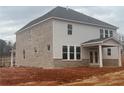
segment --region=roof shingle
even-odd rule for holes
[[[88,43],[98,42],[103,41],[109,38],[111,38],[113,37],[109,37],[107,38],[99,38],[90,40],[83,43],[83,44]]]
[[[46,14],[32,21],[19,30],[20,31],[28,27],[32,26],[32,25],[44,20],[51,17],[57,17],[66,19],[71,20],[79,21],[80,22],[92,24],[97,25],[104,27],[107,27],[113,29],[117,29],[117,27],[112,25],[105,22],[103,22],[101,21],[86,15],[78,12],[71,9],[67,9],[63,7],[57,7],[55,8]]]

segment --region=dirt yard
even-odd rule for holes
[[[96,78],[98,79],[96,80],[100,79],[104,81],[104,82],[108,80],[108,78],[101,78],[105,75],[109,75],[107,74],[110,73],[109,82],[112,77],[111,78],[111,74],[118,73],[122,73],[123,71],[123,74],[120,79],[120,80],[122,79],[124,80],[124,67],[122,68],[91,68],[86,67],[74,68],[54,69],[50,69],[34,68],[24,68],[20,67],[22,68],[0,68],[0,85],[33,85],[47,85],[51,86],[58,85],[97,85],[95,82],[98,82],[93,79],[97,79]],[[94,81],[93,83],[88,83],[88,79],[90,79],[89,82],[90,80]],[[99,83],[98,85],[106,85],[105,83]],[[86,82],[85,80],[87,80],[87,84]],[[79,83],[77,84],[73,84],[75,83]],[[78,82],[83,82],[81,83]],[[123,83],[124,86],[124,81]],[[96,77],[100,77],[98,78]]]
[[[88,85],[93,86],[105,86],[103,85],[108,86],[124,86],[124,70],[122,71],[112,73],[104,74],[106,75],[93,76],[87,79],[75,82],[67,83],[62,85],[69,86],[84,86],[82,85],[88,86],[86,85],[90,86]]]

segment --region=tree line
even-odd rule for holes
[[[11,55],[12,43],[11,42],[7,42],[4,40],[0,39],[0,57],[6,56],[10,56]]]

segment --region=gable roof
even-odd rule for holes
[[[121,43],[121,42],[112,37],[107,37],[109,38],[102,38],[94,39],[87,41],[83,43],[82,44],[82,45],[95,43],[102,43],[111,39],[119,43],[120,45]]]
[[[110,37],[106,38],[99,38],[90,40],[83,43],[84,45],[84,43],[88,43],[99,42],[103,41],[109,38]]]
[[[18,31],[20,31],[25,29],[39,22],[51,17],[63,18],[64,19],[76,21],[80,22],[94,25],[98,25],[102,27],[105,27],[113,29],[117,29],[117,27],[102,21],[96,19],[86,15],[78,12],[71,9],[63,8],[65,7],[59,7],[59,6],[55,8],[46,14],[30,22],[22,28]]]

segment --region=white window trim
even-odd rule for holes
[[[108,29],[105,29],[105,39],[106,38],[110,36],[109,35]],[[107,34],[106,33],[107,31]],[[106,36],[107,35],[107,37]]]
[[[67,45],[63,45],[62,48],[62,59],[64,60],[68,60],[68,45],[67,48],[67,52],[63,52],[63,47]],[[67,59],[63,59],[63,54],[66,53],[67,53]]]
[[[67,52],[67,60],[70,60],[70,49],[69,51],[70,47],[71,46],[67,46],[68,51]]]
[[[113,31],[111,30],[110,29],[109,33],[111,37],[111,31],[112,33],[112,38],[113,36]]]
[[[114,33],[113,30],[100,28],[99,30],[100,32],[100,29],[103,29],[103,38],[106,38],[105,30],[108,30],[108,37],[110,37],[110,31],[112,31],[113,33],[114,35]]]
[[[103,35],[105,39],[105,28],[104,30],[103,28],[103,33],[104,35]]]
[[[67,49],[68,49],[67,52],[67,59],[63,59],[63,55],[62,58],[62,60],[65,61],[81,61],[81,53],[82,55],[81,51],[81,47],[79,46],[74,45],[70,45],[68,46],[69,45],[64,45],[62,46],[67,46]],[[74,59],[70,59],[70,46],[75,46],[74,47]],[[80,59],[77,59],[76,56],[77,52],[76,54],[76,47],[80,47]],[[62,52],[62,54],[63,54],[63,53]]]
[[[74,46],[74,60],[78,60],[76,58],[76,46]]]
[[[74,60],[75,58],[75,46],[69,46],[69,54],[73,53],[74,54],[74,58],[72,59],[68,58],[71,60]],[[74,47],[74,52],[70,52],[70,47]]]

